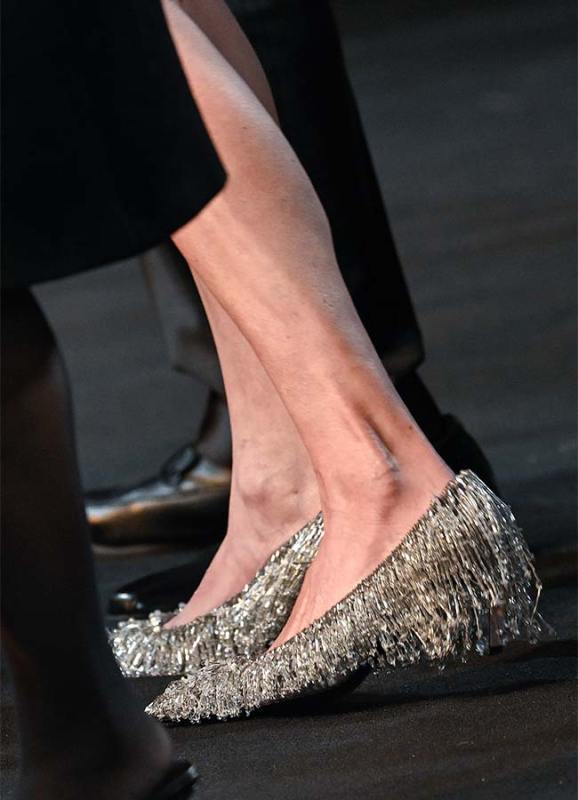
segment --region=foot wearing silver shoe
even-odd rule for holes
[[[318,515],[272,555],[250,583],[234,597],[211,612],[179,626],[169,628],[164,626],[177,614],[154,613],[146,620],[131,620],[121,624],[110,633],[110,641],[116,658],[124,674],[131,677],[154,676],[171,676],[187,673],[207,663],[239,657],[251,658],[265,651],[279,633],[285,624],[301,587],[306,571],[317,551],[323,532],[322,516]]]
[[[256,659],[239,659],[227,663],[211,665],[171,685],[146,710],[160,719],[197,722],[210,718],[224,719],[247,714],[258,708],[313,691],[322,691],[340,684],[361,669],[369,667],[400,667],[421,661],[436,662],[486,652],[490,645],[488,620],[495,611],[491,642],[539,638],[544,627],[535,609],[541,588],[528,550],[509,508],[491,493],[473,473],[465,471],[451,480],[390,555],[343,599],[301,632]]]

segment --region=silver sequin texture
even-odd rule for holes
[[[474,474],[466,470],[453,479],[396,549],[347,596],[314,623],[282,645],[254,659],[236,659],[227,663],[209,665],[171,684],[146,710],[160,719],[196,722],[208,718],[228,719],[294,696],[338,685],[365,665],[377,668],[405,666],[421,661],[439,662],[488,649],[487,622],[492,611],[499,608],[499,637],[502,642],[521,638],[535,641],[542,631],[542,622],[535,612],[540,588],[529,551],[510,511]]]
[[[189,623],[169,629],[162,627],[175,613],[154,612],[145,620],[127,620],[109,633],[109,639],[114,653],[123,673],[130,677],[153,676],[174,676],[187,673],[209,662],[218,662],[236,657],[251,658],[264,652],[282,629],[290,613],[308,567],[315,555],[323,532],[322,516],[319,514],[272,555],[253,580],[236,596],[213,611]]]

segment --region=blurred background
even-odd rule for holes
[[[566,0],[482,0],[463,2],[412,0],[334,0],[347,61],[407,279],[425,339],[427,356],[422,373],[442,409],[457,414],[481,443],[492,462],[505,497],[511,502],[535,551],[558,553],[570,571],[575,568],[576,514],[576,82],[575,4]],[[204,405],[204,389],[170,369],[158,321],[136,261],[39,287],[38,293],[60,338],[71,374],[83,480],[87,489],[129,482],[155,471],[168,454],[193,435]],[[400,746],[386,773],[396,796],[575,798],[572,734],[561,734],[560,713],[576,700],[574,694],[520,694],[499,702],[514,726],[508,735],[491,732],[497,706],[473,707],[487,733],[485,746],[464,737],[473,771],[469,778],[456,761],[451,768],[469,788],[441,790],[439,765],[432,760],[429,776],[441,794],[427,794],[407,763],[416,738],[403,750],[403,729],[388,730]],[[224,797],[251,745],[250,735],[228,739],[226,754],[215,750],[218,731],[202,728],[193,745],[207,776],[203,797]],[[180,561],[182,553],[99,562],[98,568],[103,595],[120,581]],[[319,776],[311,737],[307,751],[300,754],[301,778],[309,788],[299,798],[350,796],[360,775],[352,766],[350,788],[331,786],[331,775]],[[563,640],[575,637],[575,589],[567,584],[548,591],[544,606]],[[269,797],[263,778],[246,770],[236,797]],[[428,730],[436,736],[439,714],[466,722],[473,710],[437,702]],[[540,673],[546,683],[565,671],[564,663],[550,660]],[[279,760],[293,743],[290,733],[277,728]],[[450,736],[444,759],[465,743]],[[524,747],[514,744],[524,729]],[[402,777],[406,793],[398,794]]]

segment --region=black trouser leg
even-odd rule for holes
[[[99,610],[77,467],[66,377],[55,340],[36,301],[28,290],[2,291],[2,534],[1,617],[4,648],[15,685],[26,779],[32,782],[40,769],[66,772],[69,759],[80,772],[111,771],[134,746],[138,752],[150,729],[115,665]],[[133,721],[139,723],[135,732],[127,730]],[[47,788],[45,797],[54,797]]]
[[[146,281],[156,307],[163,332],[171,366],[174,370],[193,376],[206,387],[206,408],[199,435],[194,447],[199,455],[223,466],[229,466],[232,459],[232,446],[230,426],[221,370],[211,330],[197,289],[187,264],[177,249],[170,242],[153,249],[141,258]]]

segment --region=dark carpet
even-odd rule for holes
[[[354,694],[338,702],[261,714],[250,720],[171,730],[177,751],[193,758],[201,771],[198,800],[306,800],[442,798],[446,800],[574,800],[576,796],[576,642],[575,539],[576,535],[575,226],[575,8],[571,2],[391,2],[343,0],[337,3],[349,62],[395,232],[426,339],[429,356],[423,373],[444,410],[457,414],[480,440],[495,466],[502,489],[517,513],[548,580],[542,611],[558,632],[558,639],[535,647],[515,646],[498,655],[439,670],[418,668],[370,677]],[[125,481],[147,473],[195,431],[203,390],[169,371],[155,319],[136,266],[130,263],[41,288],[39,293],[61,337],[70,366],[76,400],[83,474],[87,487]],[[192,557],[184,552],[101,561],[97,566],[103,595],[118,582]],[[2,798],[13,798],[17,764],[13,706],[8,685],[4,685]],[[133,682],[144,703],[162,688],[163,681]]]

